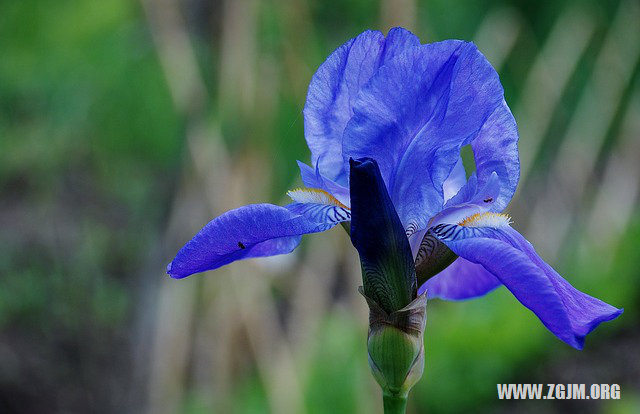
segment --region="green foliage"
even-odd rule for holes
[[[315,344],[313,352],[306,357],[312,361],[309,379],[305,388],[305,402],[306,408],[310,414],[336,412],[357,412],[361,402],[356,397],[362,390],[363,380],[368,379],[368,375],[366,363],[366,347],[362,335],[366,335],[362,326],[358,326],[358,322],[343,312],[336,312],[327,316],[318,333],[319,342]]]
[[[156,297],[162,274],[145,279],[150,260],[158,270],[165,262],[161,248],[173,199],[180,199],[177,184],[189,169],[185,142],[189,121],[176,109],[140,2],[126,1],[21,0],[0,2],[0,360],[0,412],[96,412],[121,412],[127,393],[146,393],[146,382],[130,384],[132,373],[132,344],[150,331],[137,331],[138,318],[158,331],[164,322],[141,312],[146,297]],[[409,395],[409,412],[451,413],[503,411],[508,408],[496,400],[496,382],[561,382],[553,365],[586,355],[590,364],[608,364],[612,358],[606,351],[628,336],[637,342],[640,221],[636,199],[634,215],[620,233],[604,242],[587,232],[589,216],[581,209],[573,220],[576,228],[554,267],[577,287],[626,310],[619,320],[598,328],[581,355],[556,339],[502,287],[480,300],[456,303],[432,300],[427,307],[425,375]],[[233,161],[247,154],[258,154],[265,167],[241,166],[253,172],[270,176],[270,201],[279,202],[299,178],[294,160],[310,161],[304,140],[302,111],[308,80],[327,54],[347,39],[367,28],[380,27],[380,3],[362,0],[345,2],[267,0],[257,2],[254,53],[250,58],[255,94],[252,105],[220,101],[222,5],[212,1],[211,26],[199,31],[191,12],[185,14],[208,97],[203,116],[212,130],[219,130]],[[472,39],[488,13],[507,6],[519,16],[520,32],[500,74],[510,106],[521,108],[523,86],[556,20],[572,6],[594,17],[595,33],[562,94],[534,163],[533,181],[549,169],[583,94],[620,1],[477,1],[419,0],[415,30],[425,42],[456,38]],[[375,412],[382,401],[367,366],[366,319],[345,310],[333,291],[356,290],[351,278],[342,278],[338,288],[325,286],[332,305],[322,314],[305,353],[295,355],[301,368],[302,404],[308,413]],[[190,379],[195,368],[188,366],[186,380],[175,384],[184,394],[180,407],[184,413],[211,412],[211,405],[242,413],[263,413],[270,407],[269,383],[257,368],[237,373],[225,396],[195,387]],[[609,413],[635,412],[640,405],[640,395],[632,379],[623,377],[623,400],[584,408]],[[599,164],[589,184],[597,184],[610,152],[616,150],[622,115],[615,118],[605,146],[597,149]],[[136,363],[149,365],[155,356],[146,348]],[[597,382],[610,373],[605,369],[584,379]],[[287,289],[273,305],[286,310]],[[637,91],[638,67],[634,67],[635,89],[625,92],[624,100]],[[463,150],[464,165],[474,166],[470,152]],[[208,2],[180,2],[187,10]],[[256,355],[246,354],[247,365],[255,364]],[[303,246],[300,253],[314,255]],[[547,405],[539,409],[560,411]]]

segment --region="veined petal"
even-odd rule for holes
[[[359,254],[363,273],[363,284],[365,296],[373,300],[388,313],[392,313],[408,305],[416,296],[417,289],[414,262],[405,232],[388,194],[376,162],[368,158],[350,161],[350,184],[352,208],[351,239]]]
[[[343,158],[347,161],[349,157],[373,157],[378,161],[382,175],[388,185],[391,197],[405,228],[424,229],[429,218],[442,209],[444,199],[443,184],[458,161],[461,147],[479,138],[484,144],[477,147],[482,150],[488,147],[496,132],[504,130],[493,126],[493,122],[504,121],[503,90],[496,72],[473,44],[455,40],[449,40],[408,49],[381,67],[361,91],[353,107],[354,114],[345,130],[343,140]],[[486,165],[493,165],[482,157],[481,169],[481,185],[488,178],[485,174]],[[501,169],[495,168],[501,183]]]
[[[429,298],[440,298],[446,300],[462,300],[469,299],[484,295],[501,285],[500,281],[480,264],[473,263],[459,256],[450,266],[430,279],[419,288],[418,293],[420,294],[426,290]]]
[[[309,86],[304,112],[305,136],[312,155],[312,165],[319,165],[321,173],[326,177],[339,183],[346,183],[348,172],[343,164],[342,149],[342,139],[344,128],[351,117],[353,104],[360,90],[380,67],[399,53],[406,49],[420,44],[419,39],[407,30],[400,28],[390,30],[386,38],[382,33],[375,31],[366,31],[355,38],[350,40],[335,50],[319,68],[313,77]]]
[[[492,194],[498,194],[499,190],[492,187],[493,181],[479,192],[477,189],[477,180],[474,172],[467,181],[462,159],[460,157],[453,170],[443,184],[443,190],[445,201],[445,208],[429,220],[429,227],[441,223],[456,223],[462,219],[476,212],[486,211],[485,206],[469,206],[468,204],[473,200],[482,200],[482,204],[486,204],[483,200],[488,200]],[[415,258],[428,228],[420,228],[416,225],[411,225],[405,230],[410,243],[413,256]]]
[[[351,210],[337,199],[327,192],[321,189],[313,188],[306,188],[292,190],[287,193],[295,202],[285,207],[292,212],[302,215],[313,222],[326,225],[328,229],[341,222],[347,221],[351,221]]]
[[[299,244],[302,234],[327,230],[327,226],[310,220],[283,207],[269,204],[254,204],[241,207],[227,212],[209,222],[195,237],[185,244],[167,268],[167,273],[174,278],[182,278],[195,273],[212,270],[240,259],[278,255],[291,252]]]
[[[430,219],[427,228],[419,228],[415,226],[409,226],[406,231],[411,247],[414,258],[415,258],[423,238],[429,228],[441,224],[456,224],[469,216],[494,210],[496,200],[500,193],[500,184],[496,173],[491,174],[482,187],[478,189],[478,182],[475,171],[466,182],[465,172],[460,158],[443,186],[446,201],[445,208]],[[452,193],[456,195],[447,198]]]
[[[539,257],[530,243],[521,235],[508,225],[472,227],[442,224],[431,230],[453,251],[461,257],[481,265],[507,287],[522,304],[534,312],[546,327],[561,340],[578,349],[582,349],[585,336],[602,322],[617,318],[623,311],[576,289]]]
[[[459,257],[435,236],[430,232],[426,232],[419,246],[415,259],[415,267],[418,286],[422,285],[428,280],[444,270],[452,264],[458,258]]]

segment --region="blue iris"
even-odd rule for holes
[[[305,137],[311,151],[312,167],[298,162],[305,188],[288,192],[294,202],[284,207],[268,204],[255,204],[234,209],[212,220],[180,250],[166,270],[175,279],[222,266],[235,260],[289,253],[299,244],[302,234],[325,231],[342,222],[353,224],[352,240],[360,253],[364,268],[368,259],[372,266],[400,261],[400,288],[407,292],[401,303],[386,303],[390,312],[426,289],[429,297],[457,300],[480,296],[504,284],[522,304],[534,312],[553,334],[575,348],[582,349],[584,337],[600,323],[616,318],[623,311],[575,289],[536,254],[533,246],[511,227],[509,217],[500,213],[511,200],[519,179],[516,123],[506,103],[498,75],[474,44],[456,40],[421,45],[418,37],[399,27],[385,35],[370,30],[343,44],[326,59],[311,80],[304,110]],[[476,170],[467,180],[459,150],[469,144],[474,154]],[[350,180],[350,160],[377,180]],[[385,252],[394,252],[396,258],[375,257],[375,244],[392,244]],[[415,286],[415,273],[406,267],[406,257],[415,261],[420,286]],[[373,188],[382,182],[384,191]],[[405,230],[399,238],[397,228]]]

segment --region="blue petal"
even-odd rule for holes
[[[450,40],[409,49],[382,66],[360,93],[353,107],[354,115],[347,125],[343,139],[343,158],[347,161],[349,157],[373,157],[378,161],[382,175],[387,183],[393,201],[405,228],[424,229],[428,219],[440,210],[443,204],[443,184],[458,161],[461,147],[475,140],[481,140],[483,144],[476,144],[479,151],[489,152],[490,143],[499,138],[494,134],[505,129],[506,122],[504,112],[509,110],[503,104],[503,90],[496,72],[473,44],[455,40]],[[481,184],[487,179],[486,166],[495,168],[499,162],[491,163],[494,157],[477,154],[481,162],[478,171]],[[496,169],[502,185],[504,170]],[[514,141],[518,136],[509,135],[506,141]],[[504,121],[501,128],[492,125]]]
[[[623,309],[618,309],[596,298],[590,296],[574,288],[553,269],[538,256],[533,247],[526,239],[509,226],[496,229],[488,227],[465,227],[453,225],[442,225],[438,231],[441,240],[458,255],[474,263],[480,264],[504,284],[522,304],[534,312],[548,329],[561,340],[578,349],[582,349],[585,336],[602,322],[614,319],[622,313]]]
[[[167,268],[167,273],[174,278],[182,278],[195,273],[212,270],[240,259],[277,255],[291,252],[298,245],[303,234],[326,230],[326,225],[313,222],[298,214],[294,213],[283,207],[269,204],[255,204],[241,207],[227,212],[209,222],[202,230],[181,249]]]
[[[350,172],[351,198],[352,207],[351,236],[352,243],[359,253],[363,271],[363,284],[365,296],[373,300],[389,314],[408,305],[416,296],[417,286],[414,262],[408,240],[389,196],[375,160],[366,158],[358,160],[351,160]]]
[[[435,276],[427,280],[418,291],[418,294],[422,294],[426,290],[429,298],[440,298],[446,300],[460,300],[469,299],[482,296],[501,285],[501,282],[481,265],[470,262],[463,258],[459,257],[447,268]]]
[[[419,39],[405,29],[397,28],[390,31],[386,39],[379,31],[365,31],[357,37],[348,41],[331,54],[314,75],[309,86],[304,112],[305,136],[312,155],[312,165],[319,164],[320,170],[324,176],[339,183],[346,183],[348,172],[344,167],[342,153],[342,137],[345,126],[351,117],[353,104],[362,86],[367,83],[379,67],[407,48],[420,45]]]

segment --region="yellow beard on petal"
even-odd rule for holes
[[[507,226],[512,223],[511,218],[507,214],[488,212],[483,213],[477,213],[470,216],[458,223],[458,225],[468,227],[489,227],[498,228]]]
[[[300,203],[313,203],[338,206],[348,210],[350,209],[325,190],[314,188],[298,188],[293,190],[288,191],[287,194],[293,201]]]

